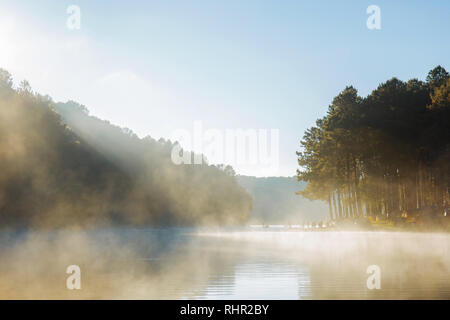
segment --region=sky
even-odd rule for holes
[[[204,130],[214,129],[224,133],[228,130],[279,130],[278,165],[269,169],[259,165],[233,164],[238,174],[262,176],[294,176],[297,168],[296,151],[300,150],[300,141],[305,130],[314,125],[317,118],[324,116],[333,97],[348,85],[356,86],[361,96],[366,96],[382,82],[394,77],[404,80],[414,78],[425,79],[427,72],[438,64],[450,70],[450,0],[367,1],[285,1],[243,0],[211,1],[206,0],[176,1],[160,0],[138,1],[62,0],[46,1],[24,0],[18,1],[0,0],[0,66],[11,73],[16,83],[26,78],[36,92],[49,95],[56,101],[74,100],[86,106],[93,115],[134,131],[139,137],[170,138],[176,130],[194,131],[194,124],[200,122]],[[371,30],[365,25],[369,15],[366,10],[371,4],[380,7],[381,29]],[[69,29],[66,22],[71,15],[66,9],[72,4],[80,8],[80,29]]]

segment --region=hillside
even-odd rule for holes
[[[130,131],[112,125],[105,121],[89,116],[86,108],[75,103],[55,104],[50,97],[33,93],[26,80],[15,90],[9,72],[0,69],[0,164],[2,168],[0,175],[0,223],[1,227],[50,227],[116,225],[132,225],[139,226],[240,224],[248,219],[251,206],[251,197],[237,183],[234,177],[213,165],[189,165],[175,166],[170,159],[170,154],[173,144],[169,141],[157,141],[151,138],[140,139]]]
[[[290,177],[266,177],[237,176],[238,183],[245,188],[254,198],[251,216],[251,220],[256,223],[297,223],[301,222],[326,220],[328,217],[328,206],[323,201],[311,201],[294,193],[305,188],[306,182],[297,182],[296,178]]]

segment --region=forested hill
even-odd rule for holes
[[[298,223],[325,221],[328,217],[328,207],[326,203],[322,201],[311,201],[303,197],[295,194],[300,190],[304,190],[306,182],[299,183],[295,177],[265,177],[237,176],[238,183],[245,188],[253,197],[253,209],[251,215],[251,221],[254,223],[259,223],[282,224],[289,223],[293,224]]]
[[[207,165],[174,165],[169,156],[173,145],[170,141],[156,141],[150,138],[140,139],[129,130],[119,128],[99,119],[89,116],[86,108],[76,103],[55,104],[50,97],[33,93],[29,84],[25,80],[15,89],[10,73],[0,69],[0,184],[0,227],[48,227],[116,225],[187,225],[232,224],[245,222],[249,217],[252,201],[250,195],[237,183],[235,178],[219,168]]]
[[[388,218],[398,218],[427,210],[437,215],[442,214],[450,201],[450,75],[442,66],[438,66],[429,72],[425,80],[412,79],[406,82],[393,78],[381,84],[366,97],[360,97],[353,86],[347,87],[333,99],[326,115],[316,121],[316,125],[306,131],[301,142],[302,149],[298,154],[299,169],[298,178],[308,182],[307,188],[302,191],[302,195],[314,199],[328,200],[330,216],[334,218],[383,215]]]

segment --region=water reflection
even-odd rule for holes
[[[361,232],[284,232],[232,230],[153,229],[115,229],[90,232],[0,233],[0,298],[89,299],[288,299],[450,299],[450,238],[448,234]],[[82,290],[76,292],[65,289],[65,268],[71,264],[79,264],[82,270]],[[366,284],[368,266],[374,264],[381,268],[381,290],[368,290]]]
[[[299,266],[289,263],[285,263],[270,261],[261,261],[250,263],[240,264],[236,265],[233,271],[233,276],[226,276],[212,277],[208,285],[203,294],[196,297],[198,299],[223,299],[227,300],[236,299],[301,299],[310,295],[309,288],[310,279],[306,269],[302,270]]]

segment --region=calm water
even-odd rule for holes
[[[450,299],[450,235],[444,234],[369,232],[298,232],[243,229],[239,230],[149,229],[118,229],[83,232],[6,233],[0,234],[0,298],[57,298],[78,299],[82,298],[145,299],[438,299]],[[82,289],[78,291],[67,291],[65,267],[72,264],[80,265],[82,273]],[[378,265],[381,271],[381,290],[368,290],[366,283],[369,276],[366,271],[369,265]]]

